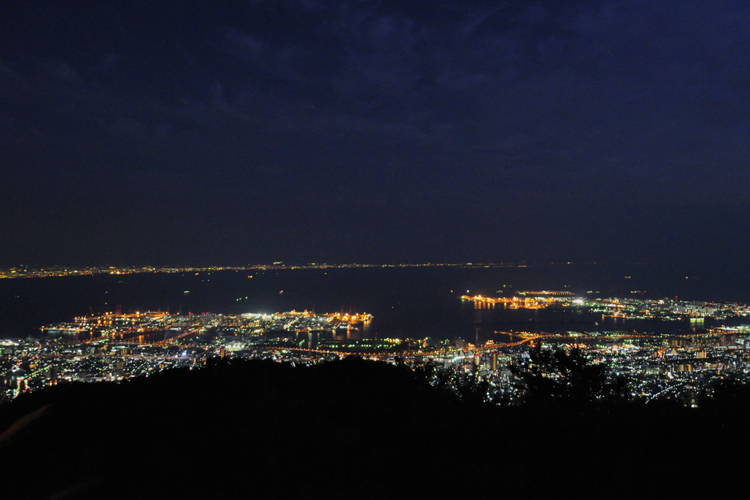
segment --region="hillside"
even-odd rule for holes
[[[744,471],[744,461],[734,455],[749,443],[744,427],[749,398],[734,390],[718,402],[700,409],[614,405],[596,408],[531,407],[511,408],[463,403],[434,389],[408,369],[354,359],[307,368],[266,362],[214,362],[201,371],[173,371],[121,384],[63,385],[25,396],[0,409],[0,453],[4,498],[281,498],[318,496],[355,498],[500,496],[526,494],[536,497],[571,490],[582,496],[593,496],[612,489],[619,493],[724,491],[731,477]]]

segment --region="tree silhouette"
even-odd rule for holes
[[[624,399],[627,386],[625,379],[621,378],[609,382],[606,371],[606,365],[592,363],[590,358],[576,348],[569,351],[561,349],[543,350],[538,342],[529,352],[529,361],[523,364],[510,366],[511,372],[524,381],[526,386],[525,402],[556,402],[570,404],[591,404],[599,402],[612,402]]]
[[[486,380],[482,380],[476,369],[467,373],[461,373],[457,375],[455,385],[456,390],[461,400],[468,404],[474,405],[489,402],[488,394],[489,384]]]

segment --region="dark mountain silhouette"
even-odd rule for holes
[[[720,418],[727,405],[710,404],[705,411],[666,405],[545,406],[503,407],[463,402],[433,387],[410,369],[354,359],[303,368],[267,362],[211,361],[203,370],[167,372],[121,384],[67,384],[24,396],[0,409],[0,461],[3,499],[64,498],[465,498],[537,497],[574,494],[578,497],[725,492],[745,468],[744,458],[735,458],[734,450],[744,450],[748,442],[744,421]],[[728,408],[749,408],[746,392],[722,388],[733,395]]]

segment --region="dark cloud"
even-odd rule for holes
[[[526,255],[546,256],[597,255],[616,247],[618,256],[645,255],[633,241],[689,224],[683,212],[700,220],[701,209],[730,214],[750,203],[746,189],[750,91],[750,8],[744,2],[518,1],[357,2],[257,1],[224,6],[209,2],[59,2],[32,0],[0,7],[0,160],[6,166],[1,216],[18,221],[3,227],[3,241],[34,241],[34,255],[54,260],[55,252],[36,248],[67,233],[50,227],[102,226],[101,213],[134,242],[121,250],[122,259],[170,258],[178,227],[193,227],[206,237],[196,244],[195,258],[245,259],[288,253],[306,260],[360,260],[359,254],[385,261],[414,254],[413,260],[519,259]],[[0,257],[11,264],[30,251],[29,244],[13,244]],[[89,259],[115,232],[95,237],[83,230],[77,241],[91,240]],[[209,241],[229,238],[233,254],[224,256]],[[587,227],[606,237],[590,241]],[[173,254],[189,261],[191,254],[183,249]]]

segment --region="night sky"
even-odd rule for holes
[[[744,1],[447,1],[65,1],[7,0],[0,5],[0,265],[232,265],[274,262],[477,262],[642,260],[691,263],[744,260],[750,250],[750,3]]]

